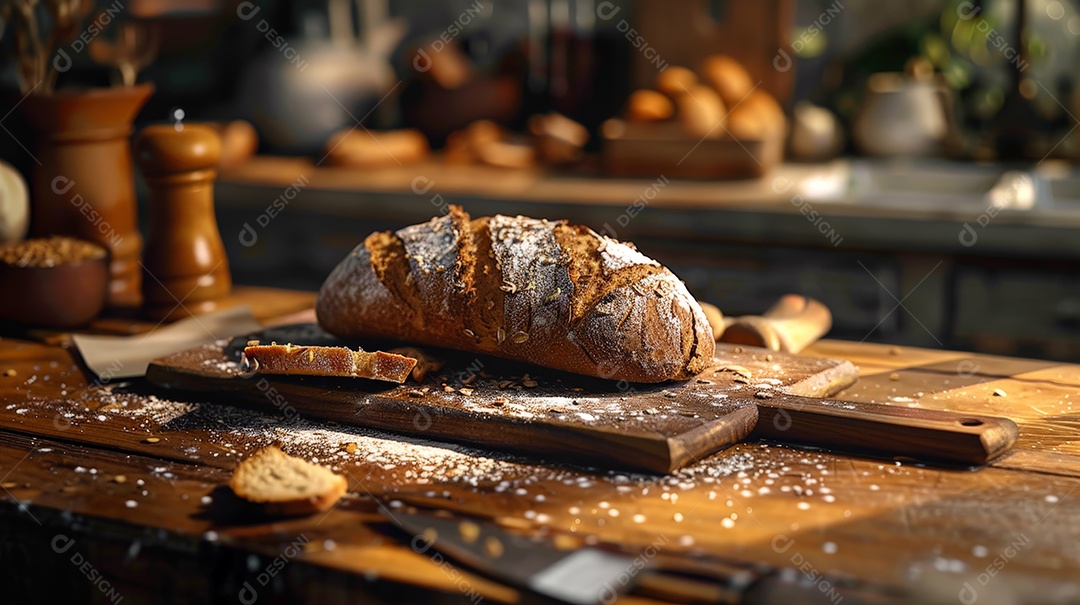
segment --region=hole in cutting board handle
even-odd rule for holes
[[[967,419],[962,419],[958,421],[961,425],[966,426],[974,427],[975,426],[980,426],[984,424],[983,420],[972,418],[965,418]]]

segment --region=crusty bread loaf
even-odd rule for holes
[[[474,219],[455,205],[447,215],[393,232],[373,233],[335,268],[320,289],[316,309],[320,325],[335,336],[354,338],[389,338],[500,356],[592,376],[640,382],[688,379],[708,366],[715,348],[709,324],[697,302],[669,270],[623,243],[601,236],[586,227],[523,217],[492,216]]]
[[[288,516],[309,514],[329,510],[347,493],[346,479],[326,468],[287,454],[274,446],[262,449],[240,463],[234,471],[230,481],[230,486],[236,495],[248,501],[261,505],[267,514]]]

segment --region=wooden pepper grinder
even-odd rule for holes
[[[221,157],[221,145],[219,135],[206,125],[149,125],[140,132],[135,141],[135,153],[141,170],[150,189],[149,228],[144,257],[143,295],[145,313],[152,318],[171,320],[214,310],[231,290],[230,271],[214,213],[213,188],[218,163]]]

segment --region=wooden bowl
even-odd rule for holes
[[[47,264],[43,262],[14,263],[0,253],[0,319],[25,324],[63,328],[82,326],[100,314],[107,300],[109,275],[107,254],[104,248],[88,242],[66,238],[49,238],[22,242],[5,248],[0,251],[14,247],[66,240],[93,252],[74,257],[56,257]]]

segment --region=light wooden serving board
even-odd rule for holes
[[[446,365],[419,384],[411,380],[402,385],[356,378],[333,378],[257,375],[245,377],[237,367],[245,337],[238,337],[227,347],[210,346],[176,354],[150,363],[147,380],[160,387],[196,393],[225,403],[242,404],[280,413],[339,422],[591,466],[666,473],[703,458],[749,435],[759,416],[753,395],[763,390],[815,397],[830,395],[855,382],[858,369],[849,362],[772,353],[762,349],[720,346],[713,366],[691,381],[647,385],[596,379],[488,357],[434,349],[424,350],[446,360]],[[337,344],[314,325],[274,328],[250,338],[302,345]]]

